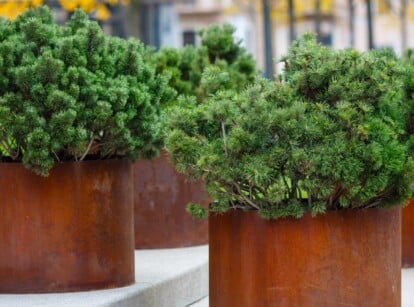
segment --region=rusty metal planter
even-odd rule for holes
[[[401,209],[395,209],[375,209],[332,212],[313,218],[307,214],[301,219],[288,219],[272,221],[265,221],[254,212],[231,211],[223,215],[210,216],[210,265],[210,307],[238,306],[249,307],[264,306],[268,307],[313,306],[401,306],[401,240]]]
[[[402,209],[402,267],[414,267],[414,198],[410,198],[408,206]]]
[[[60,163],[55,166],[48,177],[38,176],[17,163],[0,163],[0,293],[29,293],[77,291],[125,286],[134,282],[134,251],[133,244],[132,171],[130,162],[126,160],[102,160],[73,163]]]
[[[204,185],[202,181],[188,182],[184,175],[178,173],[168,159],[167,153],[163,150],[159,157],[150,161],[146,160],[141,160],[136,162],[133,167],[134,179],[135,248],[139,249],[146,248],[169,248],[199,245],[208,243],[208,221],[201,221],[192,217],[185,211],[186,205],[190,202],[200,203],[206,205],[209,203],[209,199],[204,189]]]

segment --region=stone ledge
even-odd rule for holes
[[[402,307],[413,307],[414,305],[414,268],[410,269],[402,269]]]
[[[199,246],[195,247],[174,249],[144,250],[135,251],[135,267],[136,283],[130,286],[116,289],[94,291],[51,294],[0,295],[0,307],[104,307],[114,306],[125,307],[180,307],[187,306],[208,307],[208,246]],[[402,269],[402,307],[414,307],[414,269]]]
[[[203,246],[185,248],[150,250],[135,250],[135,268],[136,284],[126,287],[106,290],[52,294],[32,294],[16,295],[6,294],[0,295],[0,307],[10,307],[75,307],[107,307],[111,306],[124,307],[134,307],[138,306],[147,307],[181,307],[189,305],[208,295],[208,246]]]

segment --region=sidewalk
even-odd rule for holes
[[[414,268],[410,269],[403,269],[402,272],[402,307],[414,307]]]
[[[4,295],[0,295],[0,307],[107,307],[111,306],[122,307],[180,307],[187,306],[208,295],[208,246],[199,246],[189,248],[154,250],[143,250],[135,251],[135,269],[136,283],[131,286],[115,289],[95,291],[49,294]]]
[[[186,306],[197,307],[208,307],[208,246],[203,246],[176,249],[144,250],[135,251],[136,271],[135,269],[136,283],[130,286],[116,289],[82,292],[50,294],[4,295],[0,295],[0,307],[105,307],[182,307]],[[402,274],[402,307],[414,307],[414,269],[403,269]]]

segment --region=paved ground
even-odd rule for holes
[[[209,300],[208,296],[195,303],[189,306],[190,307],[209,307]]]
[[[414,269],[405,269],[403,270],[402,271],[402,307],[414,307]],[[209,302],[208,297],[207,297],[190,306],[193,307],[209,307]]]
[[[208,246],[203,246],[189,248],[156,250],[143,250],[135,252],[136,272],[136,283],[132,286],[116,289],[97,291],[50,294],[6,295],[0,295],[0,307],[107,307],[111,306],[122,307],[181,307],[185,306],[198,307],[208,307]],[[414,269],[403,269],[402,274],[402,307],[414,307]]]
[[[0,307],[106,307],[110,306],[123,307],[181,307],[186,306],[208,295],[208,246],[203,246],[188,248],[156,250],[143,250],[135,252],[135,268],[136,284],[121,288],[108,290],[51,294],[4,295],[0,295]]]
[[[414,269],[403,269],[402,272],[402,307],[414,307]]]

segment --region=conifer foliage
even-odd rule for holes
[[[207,215],[209,211],[224,212],[232,208],[247,210],[257,210],[263,218],[300,217],[307,211],[314,215],[330,210],[382,207],[401,205],[405,199],[411,195],[413,178],[413,162],[407,143],[407,111],[403,104],[402,77],[404,72],[400,62],[390,50],[362,53],[352,50],[333,50],[317,43],[313,35],[308,34],[294,43],[284,59],[286,69],[276,82],[258,78],[243,91],[231,89],[220,90],[201,104],[186,102],[170,111],[169,124],[172,129],[167,141],[167,147],[178,170],[194,177],[204,177],[208,189],[214,200],[209,209],[192,204],[188,207],[192,214],[202,217]],[[214,83],[216,79],[207,70],[205,78],[207,83]]]
[[[154,143],[157,133],[155,125],[160,103],[171,93],[167,88],[168,79],[160,75],[155,75],[155,68],[142,60],[147,51],[141,42],[105,36],[97,23],[88,20],[87,15],[79,10],[75,12],[66,26],[59,26],[53,20],[51,13],[47,7],[42,7],[28,10],[13,21],[0,22],[0,161],[12,161],[23,162],[25,166],[42,175],[47,175],[54,163],[60,161],[71,161],[95,158],[109,158],[125,156],[133,159],[141,155],[154,155]]]
[[[407,125],[409,136],[409,142],[413,151],[414,149],[414,49],[408,49],[405,53],[402,60],[403,64],[406,69],[406,72],[404,80],[404,95],[405,103],[409,113],[409,119]]]
[[[199,32],[200,46],[187,45],[180,49],[164,47],[152,57],[157,66],[157,72],[168,72],[171,74],[170,85],[176,90],[179,95],[186,96],[195,96],[198,102],[203,102],[205,98],[220,89],[240,89],[254,80],[258,73],[254,59],[234,36],[235,29],[229,24],[221,25],[213,25]],[[207,88],[207,84],[203,78],[204,71],[210,71],[209,77],[213,75],[216,77],[214,84],[210,81]]]

